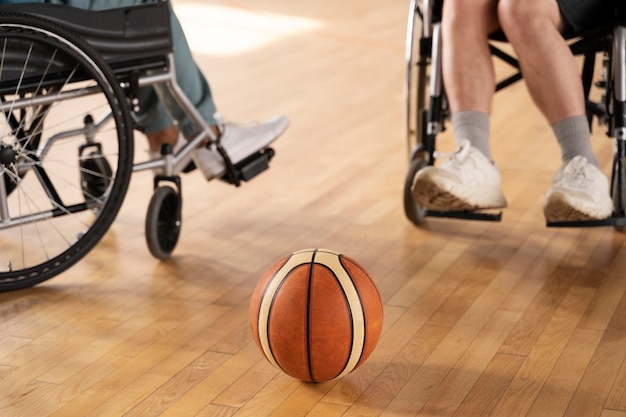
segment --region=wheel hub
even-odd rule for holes
[[[0,165],[7,166],[8,166],[15,163],[17,159],[17,153],[10,147],[0,144]]]

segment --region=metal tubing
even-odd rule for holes
[[[4,222],[8,221],[9,217],[9,213],[7,199],[7,193],[5,179],[6,171],[5,173],[6,168],[1,166],[0,171],[0,224],[4,223]]]
[[[410,140],[411,136],[411,123],[410,119],[411,115],[411,98],[412,88],[413,66],[414,34],[416,18],[416,0],[411,0],[410,4],[406,38],[405,55],[405,61],[406,75],[404,89],[404,93],[405,107],[403,116],[404,118],[405,133],[404,137],[407,151],[407,155],[410,155],[412,145]]]
[[[189,139],[187,143],[176,155],[172,155],[171,160],[158,160],[137,164],[133,166],[133,171],[138,171],[165,166],[166,175],[181,171],[188,163],[191,152],[207,139],[212,142],[216,142],[217,138],[207,124],[193,104],[181,89],[176,80],[176,71],[173,53],[168,54],[169,68],[168,72],[161,74],[151,75],[143,77],[139,80],[139,85],[142,86],[165,83],[173,97],[190,118],[199,129],[199,133],[194,137]]]
[[[614,87],[616,101],[626,102],[626,28],[619,26],[614,29],[613,37],[614,35],[614,49],[613,54],[615,86]]]
[[[440,98],[442,93],[442,53],[441,30],[441,23],[436,23],[433,28],[433,46],[432,50],[433,54],[432,58],[430,80],[429,92],[431,100]],[[440,129],[439,117],[435,118],[429,118],[427,132],[430,135],[434,135],[438,133]]]
[[[49,95],[18,99],[6,102],[0,103],[0,112],[9,112],[16,109],[21,109],[38,105],[45,105],[52,104],[56,102],[99,93],[102,90],[98,87],[94,86],[90,87],[61,92]]]

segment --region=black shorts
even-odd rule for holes
[[[617,18],[617,7],[619,2],[623,2],[625,0],[557,0],[560,10],[562,14],[573,30],[577,32],[595,28],[615,22]]]

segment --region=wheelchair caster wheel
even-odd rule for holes
[[[163,260],[169,257],[176,245],[180,234],[181,224],[181,212],[182,200],[180,194],[172,188],[168,186],[164,186],[156,189],[150,201],[145,224],[145,234],[149,250],[155,258]]]
[[[80,163],[81,186],[84,197],[87,201],[91,201],[101,199],[104,195],[110,184],[113,173],[110,165],[104,156],[99,152],[93,151],[85,159],[81,158]]]
[[[406,217],[414,224],[418,226],[422,224],[425,220],[426,214],[426,209],[414,201],[412,189],[413,181],[416,173],[428,165],[427,161],[416,155],[411,162],[405,179],[404,190],[404,208]]]

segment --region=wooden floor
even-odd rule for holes
[[[282,112],[290,116],[292,125],[276,145],[271,169],[238,189],[218,181],[207,183],[197,172],[184,177],[183,232],[172,258],[162,263],[151,257],[144,242],[143,224],[151,190],[151,177],[147,172],[135,173],[122,211],[104,240],[81,262],[62,275],[32,289],[0,295],[0,417],[72,416],[501,416],[577,416],[626,417],[626,236],[610,228],[576,229],[546,228],[541,208],[542,198],[559,163],[558,149],[546,123],[534,109],[522,84],[499,94],[494,105],[493,153],[503,173],[503,187],[509,203],[500,223],[431,219],[418,229],[403,216],[402,194],[407,162],[402,125],[405,35],[408,0],[283,1],[279,0],[173,0],[223,115],[232,120],[262,119]],[[309,247],[333,248],[355,258],[369,270],[379,288],[385,308],[384,330],[377,347],[364,365],[342,379],[318,384],[300,383],[271,366],[254,345],[248,321],[248,305],[252,291],[264,270],[285,254]],[[606,173],[609,169],[612,144],[597,127],[592,141]],[[145,141],[139,136],[137,155],[145,155]]]

